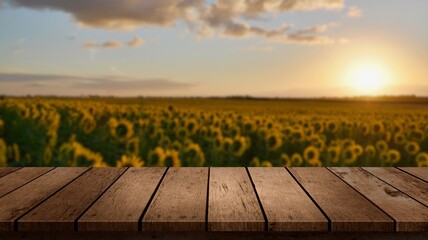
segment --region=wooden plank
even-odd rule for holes
[[[314,231],[328,231],[328,221],[317,207],[303,190],[287,171],[283,168],[248,168],[264,210],[268,220],[268,231],[293,231],[298,232],[303,231],[307,232]]]
[[[379,179],[371,174],[359,168],[330,168],[337,176],[341,178],[384,211],[396,221],[396,231],[428,231],[428,208],[394,188]]]
[[[123,174],[121,178],[114,183],[109,189],[78,221],[78,231],[138,231],[139,223],[139,219],[164,173],[167,168],[130,168],[127,172]]]
[[[53,167],[27,167],[11,173],[4,177],[0,178],[0,197],[1,197],[14,190],[18,188],[32,180],[40,176],[53,169]]]
[[[264,231],[264,226],[265,222],[261,208],[247,172],[245,168],[220,168],[210,168],[209,192],[208,211],[208,231]]]
[[[294,176],[312,197],[331,221],[331,231],[394,231],[394,221],[370,202],[325,168],[288,168]]]
[[[142,220],[142,231],[205,231],[206,210],[208,175],[208,168],[169,168],[167,173],[145,215]]]
[[[1,198],[0,199],[0,231],[14,231],[14,221],[24,214],[29,210],[44,200],[81,174],[87,170],[87,168],[57,168],[42,176]]]
[[[428,167],[400,167],[399,169],[403,170],[404,171],[428,182]]]
[[[380,168],[368,168],[364,167],[364,169],[379,178],[398,189],[413,198],[417,200],[426,206],[428,206],[428,183],[425,182],[419,179],[392,167]]]
[[[127,168],[92,168],[70,184],[37,207],[28,213],[18,221],[18,231],[74,231],[74,221],[110,186]]]
[[[0,178],[9,174],[21,168],[19,167],[0,167]]]

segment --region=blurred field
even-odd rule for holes
[[[4,98],[0,100],[0,166],[278,166],[428,166],[428,100],[421,98],[381,98],[294,100],[280,100],[233,98],[226,99],[116,98]]]

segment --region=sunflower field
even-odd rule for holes
[[[144,98],[126,99],[104,98],[77,99],[55,98],[2,98],[0,102],[0,166],[137,166],[286,166],[428,166],[428,107],[419,105],[381,104],[337,102],[270,100],[192,99]]]

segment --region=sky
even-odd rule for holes
[[[409,95],[428,96],[428,13],[428,1],[422,0],[187,0],[0,0],[0,95],[50,95],[73,96],[99,95],[108,96],[218,96],[245,95],[269,97],[332,97],[374,95]]]

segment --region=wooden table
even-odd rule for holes
[[[428,239],[428,168],[209,168],[56,168],[46,167],[40,168],[27,167],[23,168],[0,168],[0,238],[15,239],[27,238],[44,239],[50,236],[87,239],[124,237],[128,239],[136,239],[140,236],[159,239],[185,239],[189,238],[206,239],[261,239],[330,239],[335,236],[340,239]]]

